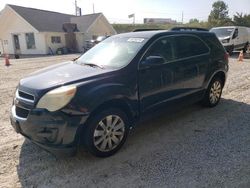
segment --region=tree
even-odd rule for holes
[[[243,15],[243,13],[239,13],[237,12],[233,19],[234,20],[234,24],[238,26],[243,26],[250,27],[250,13],[248,16],[247,14]]]
[[[229,17],[228,12],[228,5],[224,2],[219,0],[219,1],[214,2],[212,6],[212,10],[208,18],[209,25],[213,27],[214,26],[219,26],[228,25],[232,23],[232,21]]]
[[[194,19],[190,19],[189,22],[189,24],[195,24],[199,23],[199,20],[195,18]]]

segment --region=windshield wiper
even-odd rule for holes
[[[104,69],[104,67],[93,63],[84,63],[81,65],[85,65],[93,67],[98,67],[102,69]]]

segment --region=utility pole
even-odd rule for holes
[[[82,16],[82,11],[80,7],[78,7],[77,2],[77,0],[75,0],[75,4],[74,2],[75,6],[75,15],[78,16]]]
[[[93,2],[93,15],[95,12],[95,7]]]
[[[77,0],[75,0],[75,14],[77,17],[78,8],[77,4]]]
[[[182,23],[183,25],[184,15],[183,10],[182,12]]]

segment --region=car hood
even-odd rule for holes
[[[31,90],[44,90],[58,86],[59,86],[72,83],[79,81],[85,81],[93,79],[107,72],[109,72],[112,70],[108,69],[103,69],[96,67],[85,66],[77,64],[73,62],[65,62],[42,69],[31,74],[27,77],[20,80],[20,87],[27,88]]]
[[[218,37],[220,41],[227,39],[231,38],[229,37],[231,36],[224,36],[222,37]]]

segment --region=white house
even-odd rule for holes
[[[6,5],[0,14],[0,52],[8,54],[48,54],[52,52],[55,53],[58,48],[65,47],[72,48],[72,44],[75,51],[82,52],[86,40],[90,40],[94,37],[101,35],[113,35],[117,33],[102,13],[85,15],[77,17],[73,15],[64,14],[55,12],[30,8],[22,7],[14,5]]]

